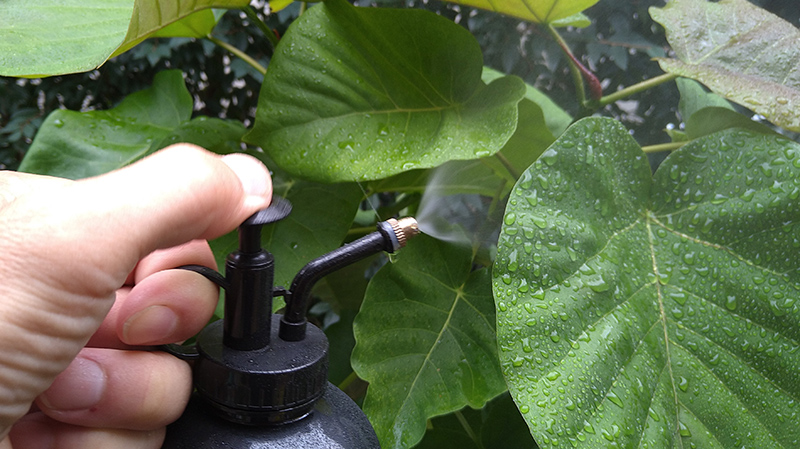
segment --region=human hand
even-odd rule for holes
[[[268,172],[258,161],[243,155],[217,156],[188,145],[175,145],[120,171],[78,182],[11,172],[0,172],[0,433],[0,448],[155,448],[160,447],[166,425],[181,414],[191,390],[191,374],[187,364],[165,353],[137,350],[135,346],[177,342],[197,333],[212,315],[217,297],[216,287],[197,273],[169,269],[186,264],[214,265],[213,257],[205,241],[235,228],[254,212],[268,205],[272,190]]]

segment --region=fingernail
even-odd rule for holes
[[[45,407],[54,410],[69,411],[90,409],[101,401],[106,385],[106,373],[99,364],[92,360],[79,356],[64,371],[58,375],[52,385],[39,398]]]
[[[178,323],[178,319],[173,310],[168,307],[160,305],[154,305],[138,312],[129,318],[123,325],[122,337],[125,343],[133,345],[146,345],[151,344],[166,343],[165,339],[172,335]]]
[[[262,163],[253,157],[243,154],[230,154],[222,157],[222,161],[230,168],[234,171],[239,178],[245,192],[249,196],[264,199],[268,199],[271,193],[271,179],[268,171]]]

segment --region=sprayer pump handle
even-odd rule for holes
[[[288,216],[292,210],[292,204],[287,200],[281,197],[273,196],[271,202],[270,206],[257,212],[244,221],[241,226],[258,226],[276,222]]]

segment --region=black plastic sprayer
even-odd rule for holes
[[[193,363],[195,393],[182,417],[168,428],[163,448],[379,448],[377,438],[366,417],[352,400],[327,381],[328,343],[326,336],[318,327],[307,325],[306,314],[313,285],[327,274],[379,252],[393,252],[404,246],[407,240],[419,232],[414,218],[392,219],[378,223],[378,230],[310,262],[297,274],[288,290],[273,287],[274,261],[272,255],[261,247],[261,227],[287,217],[291,210],[289,201],[275,197],[271,206],[253,215],[239,227],[239,249],[228,256],[224,276],[206,267],[198,266],[180,267],[202,274],[225,290],[224,318],[209,325],[199,334],[193,346],[166,345],[164,349],[176,356]],[[284,314],[272,314],[272,299],[283,295],[287,305]]]

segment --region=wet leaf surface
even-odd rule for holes
[[[467,405],[477,408],[506,389],[498,366],[494,328],[494,315],[488,269],[471,271],[472,257],[471,248],[452,245],[423,235],[415,238],[396,256],[397,261],[381,269],[369,284],[364,302],[354,324],[356,343],[351,364],[358,375],[370,383],[364,406],[384,449],[413,446],[422,439],[428,418],[461,409]]]
[[[678,59],[658,59],[662,69],[670,73],[695,79],[708,86],[711,90],[764,116],[774,124],[793,131],[800,131],[800,37],[800,30],[790,23],[744,0],[727,0],[716,2],[701,0],[672,0],[664,8],[650,8],[652,18],[665,27],[668,39]]]
[[[799,415],[800,381],[791,374],[800,370],[800,257],[800,145],[779,137],[732,129],[694,141],[671,155],[653,176],[641,149],[617,121],[592,117],[574,124],[520,179],[508,203],[493,276],[501,364],[511,392],[540,447],[755,447],[788,448],[800,445]]]
[[[20,167],[20,171],[76,179],[97,175],[119,168],[144,156],[158,148],[161,140],[174,132],[191,118],[193,101],[186,88],[180,71],[174,70],[157,74],[151,87],[128,96],[118,105],[110,110],[81,112],[65,110],[56,110],[47,117],[36,136]]]
[[[95,176],[122,167],[169,145],[181,142],[196,144],[216,153],[223,154],[241,151],[240,142],[246,130],[240,122],[200,116],[190,120],[193,101],[185,86],[181,72],[174,70],[157,73],[151,87],[130,95],[111,110],[81,112],[65,110],[56,110],[47,117],[35,138],[20,167],[20,171],[74,179]]]
[[[312,8],[295,21],[277,47],[262,87],[254,130],[246,136],[248,142],[261,146],[284,169],[296,176],[323,182],[378,180],[408,170],[433,167],[450,160],[476,159],[494,154],[504,145],[516,128],[518,103],[525,91],[524,83],[516,77],[503,77],[486,86],[481,80],[482,58],[479,46],[469,32],[444,18],[422,10],[396,10],[353,7],[341,0],[332,0]]]

